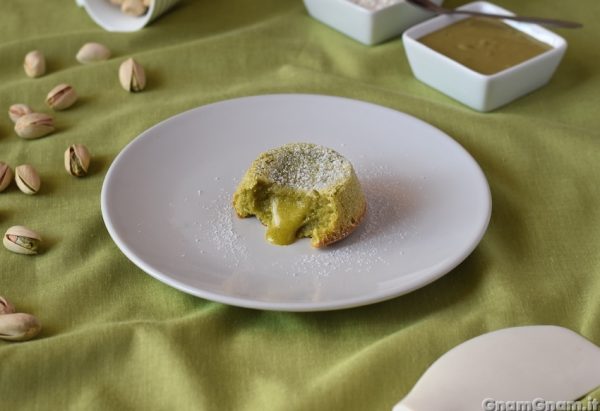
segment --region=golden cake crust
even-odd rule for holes
[[[354,223],[328,235],[320,241],[311,241],[311,245],[316,248],[322,248],[330,245],[338,241],[342,240],[348,236],[361,224],[364,219],[366,215],[367,209],[367,204],[365,201],[362,213],[356,218]]]

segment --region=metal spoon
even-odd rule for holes
[[[409,3],[433,12],[437,14],[463,14],[468,15],[503,19],[507,19],[525,22],[538,23],[538,24],[547,25],[564,28],[580,28],[584,26],[579,23],[555,19],[551,19],[534,17],[503,15],[488,13],[473,11],[452,9],[444,8],[429,0],[407,0]]]

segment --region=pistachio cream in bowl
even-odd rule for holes
[[[566,40],[539,25],[507,20],[494,20],[452,15],[442,15],[412,27],[403,34],[403,41],[410,66],[416,78],[428,85],[478,111],[491,111],[541,87],[550,81],[567,48]],[[476,1],[458,9],[463,10],[511,15],[509,11],[484,1]]]

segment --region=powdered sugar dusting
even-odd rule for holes
[[[307,191],[325,189],[346,179],[350,178],[352,167],[346,159],[334,150],[318,145],[307,143],[291,143],[268,151],[262,155],[257,162],[257,173],[264,175],[277,184]]]
[[[367,215],[361,225],[346,239],[326,248],[318,250],[311,248],[308,241],[302,240],[290,246],[282,247],[266,244],[264,237],[264,226],[253,225],[247,237],[241,237],[236,231],[236,224],[254,224],[253,219],[238,220],[232,211],[231,198],[232,191],[222,190],[218,196],[208,201],[204,207],[210,226],[210,242],[220,252],[231,267],[240,267],[259,271],[261,267],[274,269],[281,275],[297,277],[307,275],[327,278],[333,272],[339,273],[350,272],[367,274],[375,269],[391,265],[385,256],[391,253],[402,254],[402,241],[413,229],[410,219],[406,218],[407,210],[412,207],[411,197],[404,188],[402,183],[388,167],[368,165],[357,170],[367,201]],[[270,247],[268,251],[281,258],[257,258],[249,250],[250,242],[259,242],[259,246]],[[294,253],[285,252],[287,247],[295,247]]]
[[[209,235],[209,240],[218,252],[225,253],[227,261],[231,267],[237,267],[248,258],[248,251],[246,246],[241,239],[238,233],[234,230],[233,221],[235,217],[232,210],[231,201],[232,196],[231,192],[221,189],[217,196],[202,204],[202,208],[207,218],[208,224],[208,230],[204,230],[202,226],[198,223],[198,229]],[[198,196],[202,196],[204,191],[198,190]],[[197,239],[197,243],[201,242]]]

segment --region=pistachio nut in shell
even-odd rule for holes
[[[20,138],[29,139],[33,139],[45,136],[54,131],[54,121],[52,117],[44,113],[30,113],[19,118],[15,124],[15,131]]]
[[[83,64],[87,64],[106,60],[110,58],[111,54],[110,49],[104,45],[100,43],[90,42],[83,45],[80,49],[76,55],[76,60]]]
[[[11,314],[0,315],[0,339],[11,341],[24,341],[32,339],[40,333],[41,329],[41,325],[38,319],[34,315],[23,313],[11,313]]]
[[[146,85],[146,78],[144,69],[139,63],[132,58],[129,58],[120,65],[119,72],[119,79],[122,86],[126,91],[133,92],[138,92],[143,90]]]
[[[29,114],[33,112],[33,110],[28,106],[24,104],[14,104],[9,107],[9,109],[8,113],[11,120],[14,124],[21,117],[27,114]]]
[[[38,253],[39,245],[41,241],[41,236],[29,228],[22,226],[13,226],[8,229],[4,235],[3,240],[3,245],[10,251],[20,254],[32,255]]]
[[[142,0],[124,0],[121,5],[121,11],[125,14],[137,17],[143,15],[147,12],[147,8],[144,4]]]
[[[0,296],[0,315],[11,314],[15,312],[15,309],[13,305],[7,300],[4,297]]]
[[[39,190],[41,186],[41,181],[39,176],[37,172],[33,166],[26,164],[15,167],[15,181],[19,189],[24,193],[30,195],[36,194]]]
[[[54,110],[62,110],[66,109],[70,107],[76,102],[78,97],[76,92],[74,88],[67,84],[59,84],[51,90],[48,94],[46,98],[46,103]]]
[[[79,144],[73,144],[65,151],[64,156],[64,162],[65,168],[69,174],[77,177],[81,177],[86,176],[90,165],[91,156],[86,146]]]
[[[13,172],[11,168],[5,163],[0,161],[0,192],[4,191],[10,184],[12,180],[13,176]]]
[[[46,71],[46,62],[44,54],[40,50],[35,50],[26,54],[23,65],[26,75],[32,78],[38,77],[44,75]]]

